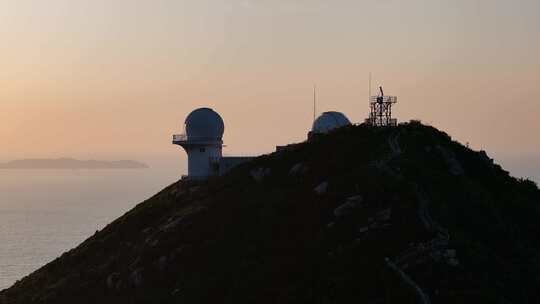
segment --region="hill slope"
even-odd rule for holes
[[[286,150],[260,157],[205,185],[192,185],[182,182],[175,183],[127,213],[77,247],[0,293],[0,303],[351,303],[537,303],[536,289],[540,284],[539,226],[536,221],[540,215],[540,192],[533,182],[513,179],[483,153],[475,152],[451,140],[449,136],[433,128],[413,123],[389,129],[376,129],[363,126],[343,128],[314,142],[289,146]]]

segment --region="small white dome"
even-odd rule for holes
[[[314,122],[312,128],[312,133],[317,134],[322,134],[327,133],[332,130],[338,128],[351,124],[348,118],[341,112],[329,111],[330,112],[325,112],[320,115]]]
[[[224,132],[224,124],[223,120],[219,114],[213,110],[209,108],[200,108],[191,112],[187,117],[185,121],[185,131],[188,139],[214,139],[221,140]]]

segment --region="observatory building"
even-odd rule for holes
[[[210,108],[199,108],[190,113],[185,120],[183,134],[173,135],[173,144],[179,145],[184,148],[188,156],[188,174],[186,178],[192,180],[205,180],[212,176],[218,176],[224,174],[234,167],[253,158],[253,157],[222,157],[223,140],[222,139],[225,129],[223,120],[219,114]]]
[[[322,134],[326,134],[331,131],[335,129],[349,125],[351,125],[351,123],[347,117],[343,113],[334,111],[330,111],[326,112],[323,112],[318,118],[314,120],[313,125],[311,130],[308,134],[308,139],[312,139],[317,136]]]
[[[205,180],[210,177],[223,175],[235,167],[254,158],[242,156],[231,156],[223,157],[222,151],[223,147],[224,122],[220,115],[211,108],[200,108],[191,112],[184,121],[184,134],[173,135],[173,144],[182,146],[188,155],[188,175],[183,177],[192,180]],[[392,117],[392,107],[397,101],[397,97],[384,95],[383,88],[379,87],[380,92],[379,96],[370,96],[370,116],[365,120],[365,124],[375,127],[389,127],[397,125],[397,119]],[[312,127],[308,134],[308,140],[313,140],[336,129],[346,126],[351,125],[350,121],[343,113],[335,111],[328,111],[323,113],[313,121]],[[293,145],[277,146],[276,151],[284,150]],[[315,90],[314,92],[314,116],[315,112]]]

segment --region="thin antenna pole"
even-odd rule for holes
[[[371,93],[372,81],[372,74],[373,73],[369,72],[369,86],[368,93],[369,91],[368,102],[371,97]]]
[[[316,84],[314,84],[313,87],[313,122],[315,121],[316,117]]]

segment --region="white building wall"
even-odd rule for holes
[[[211,159],[221,158],[222,154],[222,150],[221,146],[195,146],[187,148],[188,160],[188,176],[191,178],[202,178],[210,176],[217,175],[216,169],[211,165]]]

